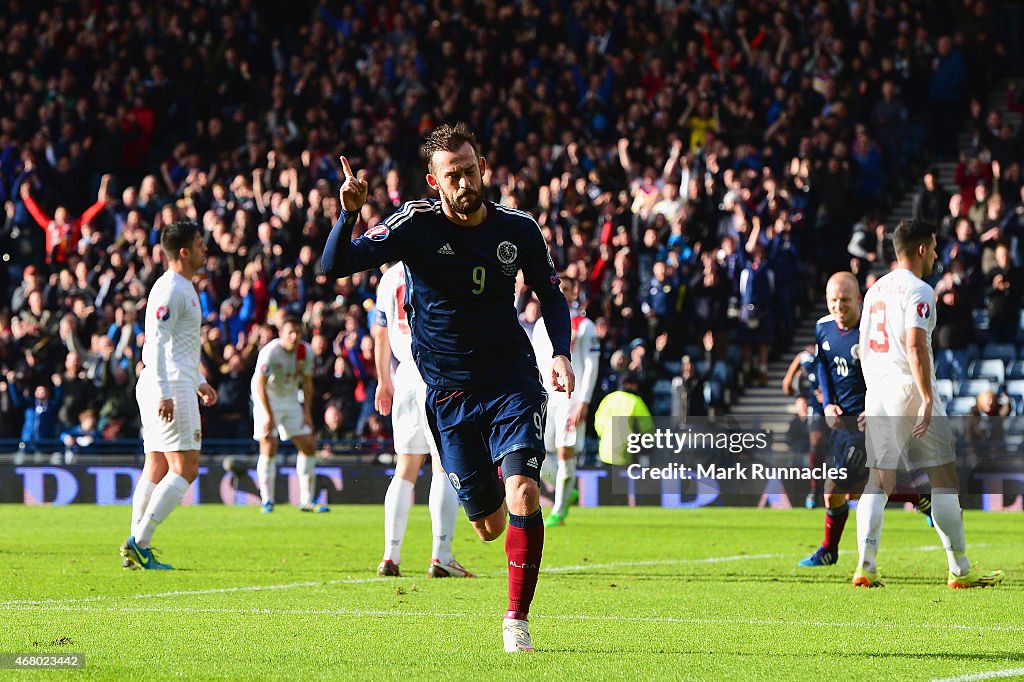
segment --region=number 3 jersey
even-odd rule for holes
[[[935,312],[935,295],[932,287],[907,269],[896,269],[882,277],[870,288],[865,296],[860,328],[867,347],[861,349],[863,372],[868,380],[885,378],[895,384],[913,382],[905,340],[906,331],[914,327],[926,330],[928,353],[934,381],[934,366],[932,348],[932,333],[936,325]]]
[[[845,415],[854,416],[864,411],[866,386],[861,369],[861,361],[859,343],[859,329],[855,328],[845,330],[840,328],[832,315],[827,315],[819,319],[816,325],[815,336],[817,346],[815,374],[821,391],[823,406],[831,404],[838,405]]]
[[[556,354],[570,356],[570,327],[568,306],[559,288],[559,280],[537,222],[527,213],[485,201],[487,216],[478,226],[466,227],[455,224],[444,215],[440,201],[426,199],[407,202],[395,213],[357,239],[350,241],[355,218],[344,212],[330,234],[321,262],[328,277],[338,278],[400,259],[405,265],[407,287],[404,307],[412,333],[411,354],[426,384],[434,390],[470,390],[504,384],[521,377],[537,375],[537,364],[527,333],[521,328],[513,302],[517,272],[523,271],[525,282],[538,296]]]

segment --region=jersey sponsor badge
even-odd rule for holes
[[[459,478],[456,473],[450,473],[448,476],[453,486],[456,490],[460,490],[461,486]]]
[[[928,319],[930,315],[930,304],[922,302],[917,304],[917,314],[920,318],[924,319]]]
[[[390,235],[390,229],[386,224],[381,223],[367,231],[363,236],[372,241],[383,241]]]
[[[822,344],[822,349],[826,351],[830,351],[830,345],[827,339]]]
[[[161,321],[166,321],[170,319],[170,308],[167,306],[159,306],[156,311],[156,318]]]

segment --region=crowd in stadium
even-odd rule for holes
[[[160,227],[186,217],[204,226],[210,257],[197,284],[203,308],[203,370],[221,399],[207,414],[207,438],[245,438],[252,434],[249,387],[256,351],[275,334],[270,324],[284,311],[303,317],[316,361],[314,413],[321,438],[385,437],[388,423],[373,412],[374,275],[327,281],[318,264],[326,237],[339,212],[337,155],[343,152],[371,186],[358,234],[425,191],[418,146],[423,134],[442,121],[464,120],[476,131],[489,166],[489,199],[536,215],[558,268],[582,283],[581,304],[596,324],[603,348],[597,401],[632,374],[647,398],[654,380],[683,372],[693,414],[716,405],[720,393],[704,391],[716,361],[727,368],[717,382],[764,382],[767,359],[788,345],[802,309],[820,297],[824,275],[851,267],[866,283],[871,262],[887,259],[887,226],[876,217],[925,178],[916,214],[939,223],[940,259],[937,347],[968,352],[976,309],[987,308],[989,341],[1018,341],[1024,217],[1019,134],[985,104],[1007,53],[987,1],[951,3],[951,10],[920,2],[716,2],[558,3],[328,2],[22,3],[10,0],[0,15],[0,198],[3,202],[0,334],[0,436],[33,444],[57,438],[84,451],[100,440],[136,438],[139,424],[133,389],[138,370],[146,293],[161,272]],[[947,196],[926,162],[958,156],[957,195]],[[518,303],[528,326],[538,313],[525,295]],[[969,149],[956,148],[965,123],[974,133]],[[1010,108],[1024,110],[1024,98],[1012,90]]]

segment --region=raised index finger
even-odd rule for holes
[[[350,165],[346,157],[344,156],[340,156],[340,161],[342,165],[342,169],[346,179],[355,177]]]

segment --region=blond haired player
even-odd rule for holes
[[[274,511],[276,478],[276,458],[279,440],[291,440],[298,450],[296,467],[299,483],[300,510],[311,512],[328,512],[330,507],[315,504],[316,470],[316,457],[311,415],[313,355],[309,344],[301,339],[301,323],[297,318],[289,317],[282,322],[279,337],[271,341],[262,348],[257,356],[256,371],[251,382],[251,394],[253,405],[254,439],[258,441],[260,453],[257,465],[257,474],[264,514]],[[298,401],[300,388],[303,395],[303,402]]]
[[[575,374],[580,377],[576,391],[569,398],[564,391],[557,391],[551,381],[552,347],[543,318],[539,319],[532,333],[531,342],[534,348],[542,381],[548,393],[548,403],[544,441],[547,454],[557,453],[557,468],[553,473],[547,465],[549,461],[554,465],[555,458],[547,458],[541,474],[555,489],[554,505],[545,522],[546,527],[564,525],[569,507],[578,496],[575,486],[576,478],[576,457],[584,448],[589,406],[597,380],[600,349],[595,324],[581,313],[576,305],[579,292],[578,280],[562,277],[560,288],[570,306],[572,366]]]
[[[932,519],[948,558],[949,571],[947,583],[950,588],[986,587],[1003,581],[1003,571],[984,571],[972,566],[967,556],[951,431],[942,405],[935,396],[931,339],[935,324],[935,292],[922,278],[931,275],[936,257],[935,226],[921,220],[902,220],[892,238],[897,256],[896,269],[879,279],[866,293],[860,327],[860,346],[866,389],[866,440],[870,477],[857,509],[857,532],[860,557],[852,585],[859,587],[881,587],[876,561],[886,503],[895,483],[898,470],[923,469],[932,487]]]
[[[168,260],[168,269],[155,283],[148,297],[145,316],[145,342],[141,353],[144,366],[135,389],[141,417],[145,464],[132,498],[132,521],[130,535],[120,551],[125,569],[167,570],[173,567],[157,560],[150,545],[155,529],[179,504],[197,475],[202,434],[198,400],[209,406],[217,403],[218,393],[200,376],[200,331],[202,316],[198,295],[192,281],[196,271],[205,262],[206,248],[200,228],[193,222],[175,222],[164,227],[161,234],[161,246]]]
[[[377,291],[377,313],[373,331],[378,382],[374,405],[382,415],[392,414],[395,452],[398,456],[394,474],[385,497],[385,550],[377,573],[383,576],[400,576],[401,548],[413,500],[413,492],[420,468],[428,458],[431,462],[432,476],[428,503],[433,529],[432,559],[427,573],[432,577],[474,577],[453,558],[451,546],[459,508],[459,500],[441,465],[436,445],[427,425],[425,408],[426,386],[413,360],[411,346],[411,333],[405,308],[407,285],[404,263],[398,262],[387,268],[379,283]]]

